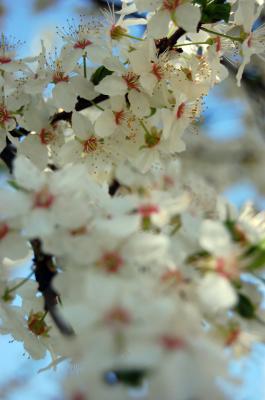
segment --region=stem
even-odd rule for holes
[[[236,37],[220,33],[221,32],[218,32],[211,30],[210,29],[201,27],[200,30],[219,36],[229,39],[233,41],[237,41],[242,43],[243,41],[244,40],[240,37]]]
[[[7,294],[10,294],[11,293],[23,285],[34,275],[34,271],[33,270],[30,274],[16,285],[13,287],[9,289],[7,289]]]
[[[147,135],[150,135],[150,133],[144,123],[140,118],[139,121],[142,127]]]
[[[87,78],[87,62],[86,64],[87,53],[86,53],[82,56],[83,58],[83,66],[84,78]]]
[[[3,52],[3,56],[5,56],[5,38],[4,33],[1,34],[2,42]],[[2,93],[2,102],[5,106],[5,93],[4,84],[1,89]],[[4,79],[4,71],[2,71],[1,74]]]
[[[92,100],[89,101],[93,104],[91,105],[93,105],[97,108],[102,111],[105,111],[103,107],[100,106]]]
[[[194,42],[179,44],[177,44],[173,47],[180,47],[192,45],[209,45],[211,44],[207,41],[203,41],[205,42]]]
[[[144,41],[144,39],[138,37],[132,36],[134,35],[126,34],[124,32],[123,36],[133,39],[140,41]]]
[[[48,313],[48,311],[45,311],[41,319],[40,318],[40,322],[44,321],[44,320],[46,317]]]

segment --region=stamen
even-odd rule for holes
[[[89,139],[83,142],[83,150],[85,153],[89,153],[94,152],[97,150],[98,146],[98,141],[97,139],[93,134]]]
[[[131,320],[131,316],[129,312],[125,309],[121,307],[115,307],[106,314],[104,320],[108,325],[122,325],[126,326],[126,325],[130,324]]]
[[[55,138],[56,136],[53,131],[49,131],[44,128],[44,129],[41,130],[39,134],[40,140],[42,144],[46,145],[50,144]]]
[[[175,336],[165,335],[160,338],[160,342],[162,346],[164,349],[169,351],[176,350],[182,350],[186,348],[186,344],[184,340],[182,338]]]
[[[185,108],[186,106],[184,102],[180,104],[177,110],[176,115],[177,119],[180,119],[183,115],[185,111]]]
[[[44,188],[35,194],[34,203],[34,208],[42,208],[47,209],[51,207],[54,202],[55,198],[49,191],[50,190],[46,187],[44,187]]]
[[[134,89],[139,92],[139,81],[138,83],[139,76],[132,72],[128,72],[128,73],[122,76],[123,80],[126,82],[128,89]]]
[[[149,217],[153,214],[159,213],[160,210],[158,206],[154,204],[144,204],[138,208],[138,213],[143,217]]]
[[[5,223],[1,223],[0,226],[0,240],[4,239],[7,235],[9,231],[9,226]]]
[[[171,12],[175,10],[181,3],[182,0],[163,0],[163,4],[162,7],[167,10]]]

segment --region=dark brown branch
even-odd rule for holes
[[[55,265],[53,256],[49,254],[45,254],[42,250],[41,243],[39,239],[31,239],[31,244],[34,254],[35,278],[39,285],[38,290],[42,293],[44,300],[44,307],[49,313],[54,322],[62,334],[66,336],[73,336],[74,332],[73,328],[62,318],[58,309],[59,296],[57,292],[53,289],[52,284],[52,280],[57,274],[57,270]]]
[[[155,41],[156,46],[158,50],[158,55],[162,54],[163,53],[168,50],[172,50],[177,41],[180,37],[186,33],[186,31],[182,28],[180,28],[173,33],[169,38],[166,38],[166,37]]]

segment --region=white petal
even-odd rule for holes
[[[141,118],[150,114],[150,104],[148,98],[145,94],[141,93],[136,90],[131,90],[128,95],[128,100],[129,100],[132,112],[137,116]]]
[[[19,185],[26,189],[33,190],[31,189],[36,190],[40,188],[45,183],[45,179],[44,175],[42,175],[40,171],[29,159],[24,156],[21,155],[16,158],[14,165],[14,175],[15,179]]]
[[[201,303],[206,312],[214,313],[228,309],[235,306],[237,300],[237,296],[235,290],[227,279],[219,275],[212,273],[208,273],[200,282],[197,291],[198,296]]]
[[[106,137],[110,136],[114,132],[117,127],[115,121],[113,112],[110,110],[105,110],[99,117],[96,121],[95,126],[95,130],[96,134],[100,137]]]
[[[114,96],[121,95],[125,95],[127,92],[127,87],[126,83],[122,78],[115,76],[110,75],[104,78],[95,88],[98,92],[107,95]]]
[[[181,5],[177,7],[176,12],[176,14],[177,24],[181,27],[188,32],[196,32],[197,30],[198,23],[200,22],[201,16],[200,8],[196,6],[189,3],[187,3]]]
[[[148,24],[148,36],[152,37],[156,39],[162,38],[167,36],[169,30],[170,14],[166,11],[161,11],[157,12],[150,20]]]
[[[64,110],[69,112],[73,110],[75,106],[76,102],[76,95],[73,87],[68,83],[60,82],[55,85],[52,92],[54,103],[58,108],[63,108]]]
[[[76,135],[81,138],[86,138],[94,132],[93,127],[93,126],[88,118],[84,115],[79,112],[73,111],[72,118],[72,127]]]
[[[76,94],[86,99],[91,100],[95,98],[97,94],[94,89],[94,85],[87,79],[80,76],[75,76],[71,78],[71,83],[72,83],[75,90]]]
[[[226,254],[230,251],[231,245],[231,241],[230,234],[221,222],[209,220],[205,220],[202,224],[201,229],[200,243],[203,248],[208,251],[218,256],[222,256]]]

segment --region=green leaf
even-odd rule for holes
[[[263,250],[259,250],[257,253],[257,254],[253,261],[248,265],[247,269],[248,271],[252,271],[265,267],[265,251]]]
[[[201,22],[204,23],[212,23],[217,22],[223,20],[228,23],[231,10],[231,5],[227,3],[225,4],[212,4],[206,7],[205,13],[203,13]]]
[[[102,79],[109,75],[113,74],[113,71],[111,71],[105,67],[104,66],[100,66],[102,67],[97,68],[95,72],[93,73],[91,77],[91,81],[94,85],[98,85]]]
[[[226,0],[194,0],[194,4],[196,4],[200,5],[202,14],[201,21],[202,24],[208,23],[212,23],[224,20],[226,22],[228,22],[231,10],[231,4],[227,3],[226,4]]]
[[[24,190],[15,180],[11,179],[6,182],[13,188],[17,190]]]
[[[236,305],[235,310],[242,318],[249,319],[254,319],[255,317],[255,307],[251,301],[248,297],[240,293],[239,294],[237,307]]]

